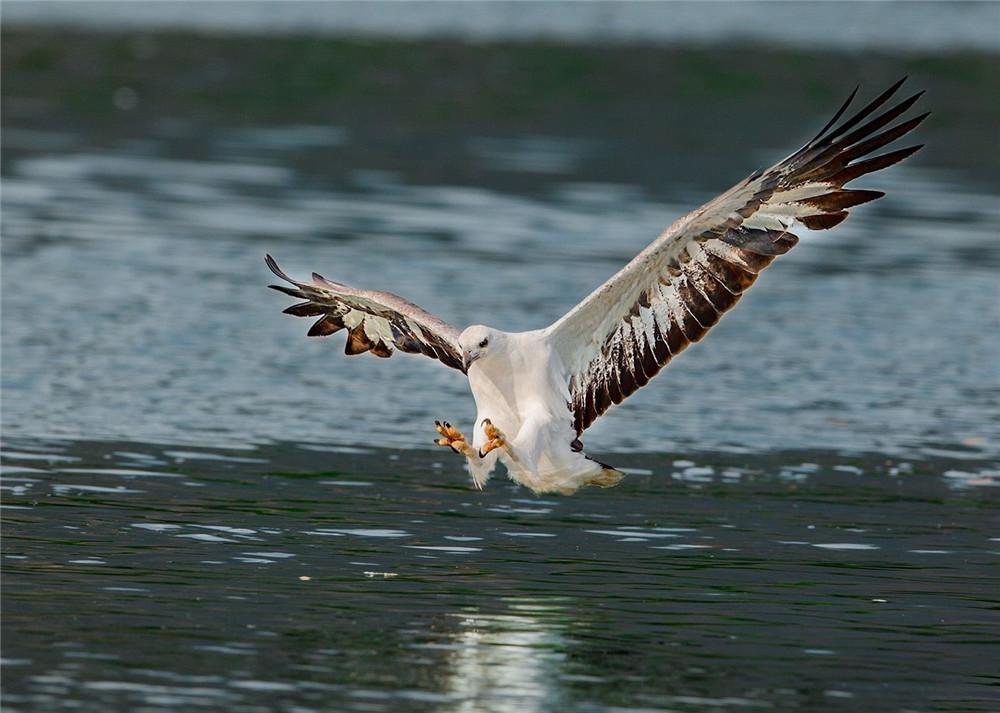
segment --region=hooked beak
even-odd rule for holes
[[[467,371],[472,364],[473,363],[480,358],[482,352],[478,351],[473,352],[467,349],[463,351],[462,357],[464,369]]]

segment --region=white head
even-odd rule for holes
[[[463,363],[466,370],[476,361],[486,358],[498,347],[502,337],[502,333],[498,331],[482,325],[472,325],[464,330],[459,337],[459,345],[462,350]]]

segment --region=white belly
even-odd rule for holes
[[[568,379],[563,372],[562,365],[542,341],[530,339],[538,332],[517,335],[530,343],[530,349],[507,349],[503,355],[491,355],[490,359],[475,363],[469,370],[469,381],[478,408],[473,445],[477,450],[487,443],[482,420],[489,419],[505,436],[510,452],[500,449],[490,452],[481,464],[469,464],[478,480],[485,481],[499,459],[504,463],[513,479],[537,492],[571,492],[608,472],[602,465],[573,450],[571,444],[576,436],[569,406]]]

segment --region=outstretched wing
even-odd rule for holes
[[[330,281],[313,272],[311,283],[298,282],[286,275],[271,256],[267,254],[266,262],[273,274],[294,286],[269,285],[274,289],[305,301],[285,309],[285,313],[301,317],[320,317],[309,330],[308,336],[326,336],[343,329],[349,330],[344,353],[351,355],[369,352],[383,358],[390,357],[395,349],[405,352],[424,354],[464,373],[461,350],[458,345],[459,330],[412,303],[392,293],[359,289]]]
[[[699,341],[775,258],[791,249],[799,240],[789,230],[796,221],[811,229],[829,229],[847,218],[848,208],[882,197],[882,191],[844,189],[849,181],[896,163],[920,149],[918,145],[864,158],[919,126],[927,113],[882,130],[912,106],[922,91],[877,114],[904,81],[900,80],[853,116],[835,126],[854,98],[857,88],[822,131],[798,151],[768,169],[757,172],[718,197],[672,224],[631,262],[548,329],[550,341],[571,375],[569,389],[577,434],[581,433],[600,415],[644,385],[689,343]]]

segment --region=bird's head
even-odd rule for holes
[[[459,345],[462,350],[463,362],[466,372],[474,362],[487,357],[496,346],[501,337],[499,332],[483,325],[474,325],[465,329],[459,336]]]

